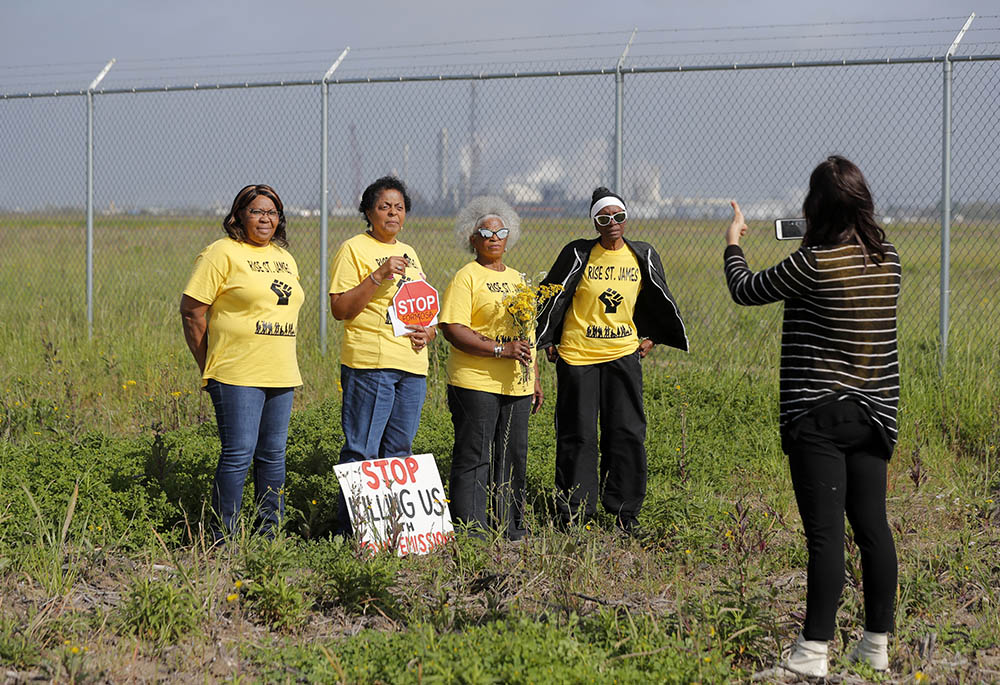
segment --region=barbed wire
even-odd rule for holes
[[[905,24],[963,20],[968,16],[942,16],[923,18],[840,21],[689,27],[643,28],[637,35],[661,33],[686,33],[716,31],[751,31],[764,29],[893,24]],[[384,54],[385,52],[416,48],[439,47],[500,42],[563,39],[594,36],[629,35],[632,29],[623,29],[604,31],[475,38],[471,39],[428,42],[403,43],[395,45],[359,46],[352,48],[352,53],[377,52]],[[273,51],[250,53],[234,53],[230,52],[164,57],[130,56],[122,57],[120,61],[132,63],[152,63],[193,61],[197,60],[302,55],[338,55],[342,48],[319,48],[315,49]],[[25,69],[70,66],[79,66],[80,61],[37,64],[3,65],[0,70]],[[921,31],[901,31],[897,32],[875,32],[866,35],[882,35],[916,33]],[[1000,18],[1000,15],[978,15],[977,20]],[[864,34],[818,34],[827,35],[854,36]],[[953,27],[933,30],[936,31],[954,31]],[[623,42],[608,44],[623,48]],[[974,24],[971,30],[979,28]],[[411,55],[399,55],[406,58]]]
[[[637,34],[628,62],[634,64],[654,59],[681,60],[687,58],[741,56],[741,62],[774,55],[828,54],[832,51],[923,50],[928,53],[945,47],[916,43],[884,44],[889,37],[942,36],[942,45],[955,34],[955,27],[849,32],[773,33],[777,30],[856,26],[898,26],[962,20],[962,15],[910,19],[779,23],[738,26],[645,28]],[[566,41],[582,37],[627,35],[629,30],[504,37],[357,47],[352,50],[352,58],[340,68],[340,73],[399,73],[400,77],[437,70],[445,74],[496,70],[504,66],[565,65],[595,64],[618,56],[626,41],[510,46],[515,41]],[[264,78],[303,79],[322,71],[340,50],[327,48],[246,53],[221,53],[160,58],[140,57],[119,59],[108,80],[117,82],[128,76],[147,83],[154,78],[202,81],[206,79],[259,79]],[[5,85],[39,87],[72,82],[74,89],[97,73],[102,63],[56,62],[41,65],[0,65],[0,80]],[[721,33],[739,31],[738,35],[722,38],[741,42],[743,49],[727,51],[700,51],[684,50],[649,53],[662,46],[695,46],[719,42]],[[970,37],[983,38],[1000,29],[1000,25],[983,20],[1000,19],[1000,14],[979,15],[969,32]],[[844,40],[855,44],[804,48],[782,47],[780,43],[805,40],[817,41]],[[994,41],[965,40],[960,47],[963,52],[979,47],[1000,45],[1000,35]],[[539,56],[529,60],[474,59],[526,53]],[[418,48],[454,47],[476,44],[477,50],[450,50],[414,52]],[[651,40],[647,37],[668,34],[684,36],[714,31],[710,36]],[[460,63],[443,64],[426,62],[448,58]],[[483,44],[505,43],[505,47],[482,49]],[[766,50],[754,49],[765,41],[775,45]],[[872,39],[883,39],[879,45],[857,44]],[[268,57],[303,57],[299,59],[267,60]],[[746,35],[761,30],[772,30],[766,35]],[[309,55],[323,56],[327,59],[310,59]]]

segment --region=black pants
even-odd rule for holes
[[[783,443],[788,456],[795,494],[808,543],[807,607],[803,635],[808,640],[829,640],[834,637],[836,608],[844,585],[844,514],[850,522],[861,557],[866,629],[872,632],[888,632],[892,629],[897,576],[897,561],[892,534],[887,521],[885,504],[886,492],[887,454],[880,434],[862,407],[852,401],[837,401],[812,411],[786,428]]]
[[[642,373],[638,351],[610,362],[577,366],[571,365],[560,359],[557,363],[557,396],[555,420],[557,439],[555,484],[561,495],[557,505],[562,522],[566,523],[594,516],[599,495],[605,509],[616,517],[623,528],[629,529],[635,525],[646,492],[647,466],[645,447],[646,419],[643,406]],[[598,462],[598,418],[600,422],[600,458]]]
[[[449,485],[450,510],[456,520],[477,526],[486,531],[502,532],[511,540],[525,536],[524,509],[528,422],[532,396],[510,396],[466,389],[447,385],[447,396],[455,434]]]

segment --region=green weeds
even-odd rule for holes
[[[25,668],[33,666],[38,663],[41,651],[40,646],[28,633],[28,627],[13,618],[0,614],[0,663],[8,664],[20,668]]]
[[[540,379],[548,399],[529,427],[527,538],[518,544],[460,534],[451,545],[424,557],[371,556],[330,538],[340,490],[332,470],[341,449],[336,359],[318,356],[306,321],[300,360],[308,384],[297,396],[288,437],[285,529],[272,541],[241,533],[214,550],[206,538],[210,484],[220,448],[210,403],[199,389],[180,335],[161,324],[175,315],[177,284],[144,305],[133,331],[98,334],[92,344],[61,333],[81,323],[67,314],[71,306],[39,285],[47,309],[13,317],[20,333],[0,332],[5,354],[0,386],[0,660],[20,678],[72,682],[135,679],[374,682],[732,682],[771,665],[798,629],[804,602],[805,545],[777,432],[777,311],[720,310],[711,320],[692,317],[692,341],[705,341],[688,356],[657,348],[644,362],[649,484],[639,540],[621,536],[608,514],[564,531],[553,526],[554,373],[543,361]],[[954,335],[948,375],[938,378],[934,342],[916,337],[904,331],[900,445],[889,467],[889,515],[901,561],[895,633],[891,649],[893,679],[933,682],[991,680],[997,662],[1000,525],[1000,357],[996,346]],[[414,450],[435,453],[441,474],[448,474],[452,436],[444,394],[444,347],[434,350],[428,396]],[[839,656],[860,633],[863,609],[858,558],[849,538],[847,578],[833,651]],[[709,348],[710,332],[719,340],[750,339],[754,344]],[[841,674],[875,675],[833,660]],[[243,511],[253,510],[248,486]],[[126,316],[111,308],[99,316]]]
[[[199,631],[206,618],[204,608],[190,589],[184,585],[176,583],[174,579],[158,579],[145,574],[133,580],[126,593],[121,611],[120,629],[123,633],[135,635],[158,646],[172,645],[185,637],[194,635]]]
[[[322,606],[337,606],[348,612],[363,614],[372,611],[391,616],[398,616],[401,611],[401,603],[392,590],[396,584],[401,562],[396,556],[387,553],[371,554],[341,540],[311,544],[304,552],[308,566],[313,571],[317,587],[317,602]]]
[[[276,630],[288,632],[298,628],[305,617],[309,604],[300,584],[300,574],[295,570],[300,562],[298,552],[286,538],[280,536],[272,540],[266,539],[243,540],[241,594],[247,611],[258,620]]]

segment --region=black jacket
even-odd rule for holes
[[[633,318],[639,338],[649,338],[656,344],[662,344],[688,351],[688,342],[684,325],[675,302],[667,286],[663,268],[659,255],[649,243],[625,240],[626,244],[636,255],[642,278],[642,286],[637,297]],[[558,344],[561,339],[564,319],[581,278],[591,251],[599,239],[579,239],[570,243],[563,248],[542,284],[561,284],[564,289],[543,304],[536,324],[537,348],[542,349]]]

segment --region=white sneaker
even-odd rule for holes
[[[782,667],[797,674],[812,677],[825,677],[828,672],[828,647],[826,641],[807,641],[801,633],[797,638],[787,659],[782,663]]]
[[[867,663],[877,671],[886,671],[889,667],[887,649],[888,638],[886,633],[875,633],[864,630],[862,640],[853,648],[848,657],[849,661],[856,663],[860,662]]]

